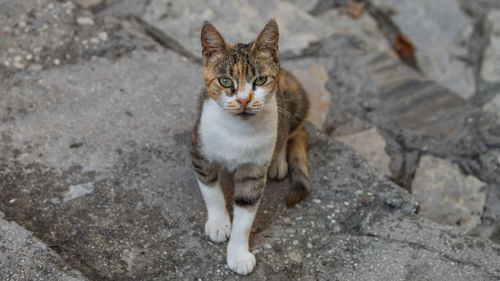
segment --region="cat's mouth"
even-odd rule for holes
[[[246,110],[243,111],[235,115],[238,116],[241,118],[246,119],[250,117],[255,115],[255,113],[251,113],[246,111]]]

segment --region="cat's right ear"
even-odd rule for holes
[[[201,43],[204,57],[209,58],[215,54],[215,53],[223,51],[226,47],[226,43],[224,39],[214,26],[207,21],[205,21],[202,28],[201,33]]]

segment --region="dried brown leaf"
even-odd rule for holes
[[[394,45],[397,52],[399,54],[401,58],[406,59],[413,57],[415,52],[415,49],[412,43],[407,37],[402,34],[398,34],[395,38]]]

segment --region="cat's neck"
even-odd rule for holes
[[[262,165],[271,159],[274,149],[278,132],[278,116],[276,98],[274,95],[268,100],[268,105],[264,109],[253,116],[243,119],[230,113],[226,110],[222,108],[214,101],[210,99],[204,102],[199,131],[201,139],[201,149],[205,157],[211,162],[213,161],[218,163],[230,171],[234,171],[237,166],[244,163],[254,163]]]

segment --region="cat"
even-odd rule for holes
[[[205,225],[205,233],[213,242],[223,242],[230,238],[227,248],[227,263],[230,269],[241,275],[247,275],[253,271],[256,261],[254,256],[249,250],[248,240],[252,225],[266,182],[267,177],[280,180],[289,174],[291,186],[286,202],[287,206],[291,207],[305,198],[310,194],[310,184],[307,157],[307,135],[304,126],[309,110],[309,101],[305,91],[291,73],[280,68],[278,53],[279,30],[275,19],[270,19],[253,43],[230,45],[210,22],[205,22],[201,31],[201,41],[204,66],[204,82],[207,90],[201,95],[199,115],[193,131],[191,156],[199,187],[207,207],[208,219]],[[219,174],[222,167],[233,173],[235,186],[233,221],[232,226],[219,180]]]

